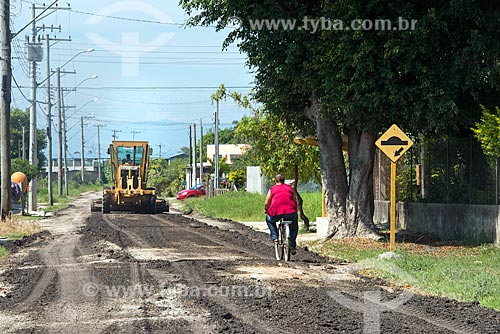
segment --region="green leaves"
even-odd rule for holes
[[[282,173],[288,178],[294,178],[294,167],[298,165],[300,178],[303,182],[307,182],[309,179],[313,178],[319,181],[319,149],[316,147],[301,145],[294,143],[293,139],[299,131],[297,127],[280,119],[275,115],[261,111],[256,113],[251,117],[244,117],[238,125],[235,131],[238,136],[253,146],[247,153],[254,158],[255,164],[261,166],[264,175],[271,177],[277,173]]]
[[[487,109],[483,106],[481,106],[482,110],[482,116],[480,121],[476,123],[474,128],[472,130],[476,138],[477,138],[481,145],[485,154],[492,156],[496,158],[500,158],[500,108],[496,107],[496,113],[492,113]]]

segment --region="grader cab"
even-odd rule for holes
[[[169,212],[169,204],[164,200],[158,199],[156,189],[152,187],[147,187],[147,183],[149,171],[150,157],[152,153],[152,149],[146,141],[113,141],[107,150],[110,157],[111,177],[114,186],[104,188],[102,200],[94,202],[92,207],[93,211],[100,211],[101,207],[103,213],[109,213],[112,211],[132,211],[146,213]]]

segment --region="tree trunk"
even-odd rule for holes
[[[380,237],[375,230],[377,230],[373,222],[374,206],[373,179],[373,171],[375,156],[375,147],[376,133],[360,132],[356,130],[349,130],[348,134],[349,140],[349,164],[350,168],[349,183],[349,194],[347,200],[347,229],[342,237],[363,237],[379,239]]]
[[[325,191],[325,198],[327,215],[329,222],[328,232],[325,240],[342,233],[346,229],[345,224],[347,223],[346,202],[348,194],[347,175],[342,152],[342,138],[336,122],[323,118],[319,112],[319,103],[314,100],[311,106],[306,109],[306,115],[315,123],[316,127],[318,144],[320,151],[320,166],[322,183]]]
[[[310,226],[310,222],[308,217],[305,214],[303,210],[303,200],[301,196],[298,191],[299,170],[298,164],[294,164],[294,183],[293,188],[296,194],[298,211],[301,219],[303,220],[304,224],[305,231],[309,231]]]
[[[326,208],[329,224],[327,236],[324,240],[332,238],[364,237],[371,238],[380,238],[373,223],[374,204],[373,185],[373,169],[375,153],[375,134],[353,130],[348,131],[349,143],[349,163],[350,167],[349,184],[342,149],[342,137],[336,122],[321,116],[319,112],[319,101],[313,100],[311,106],[306,109],[306,115],[313,121],[316,126],[318,145],[321,152],[320,164],[322,181],[325,192]]]

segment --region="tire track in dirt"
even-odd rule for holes
[[[57,274],[57,283],[56,287],[48,289],[47,279],[41,280],[33,290],[29,297],[20,305],[24,307],[34,304],[44,294],[54,295],[53,301],[49,303],[50,307],[39,308],[34,310],[35,318],[44,320],[31,323],[36,327],[44,326],[49,333],[77,333],[99,331],[103,328],[97,322],[88,322],[88,317],[98,319],[100,315],[97,298],[84,293],[85,284],[91,282],[91,273],[88,264],[79,262],[75,255],[76,251],[80,248],[79,243],[80,236],[77,232],[84,222],[86,216],[82,213],[88,204],[88,198],[84,197],[78,199],[72,209],[62,212],[57,219],[64,222],[65,226],[64,234],[56,239],[45,248],[40,251],[42,261],[45,265],[48,278],[50,278],[52,271]],[[84,314],[87,319],[82,319]]]
[[[419,331],[423,330],[438,333],[477,333],[482,332],[473,326],[468,326],[466,322],[452,321],[446,318],[442,318],[435,314],[430,314],[427,309],[422,310],[414,305],[407,305],[394,309],[386,309],[383,304],[373,305],[391,315],[390,317],[384,316],[384,326],[394,329],[401,325],[411,332],[411,328]],[[216,296],[204,296],[199,301],[213,312],[224,318],[219,330],[227,329],[223,323],[227,320],[233,322],[231,329],[240,326],[245,326],[245,332],[268,333],[270,328],[276,331],[273,321],[268,322],[258,313],[250,313],[242,307],[241,301],[234,301]],[[208,240],[227,249],[233,249],[249,255],[247,262],[268,260],[271,255],[265,256],[261,251],[257,251],[242,246],[226,241],[226,236],[219,236],[216,231],[195,226],[187,221],[170,220],[168,216],[153,216],[152,218],[163,225],[171,232],[175,230],[174,237],[180,238],[184,235],[194,234],[203,239]],[[195,287],[203,291],[208,290],[217,279],[213,278],[214,273],[212,267],[201,264],[213,263],[214,259],[207,258],[202,262],[187,258],[182,261],[165,259],[169,264],[160,270],[165,270],[170,274],[179,276],[187,286]],[[160,228],[154,224],[150,229],[139,226],[133,225],[129,227],[137,233],[139,238],[148,239],[151,245],[158,247],[168,247],[168,243],[160,237]],[[363,315],[352,310],[347,310],[341,301],[329,297],[328,302],[334,308],[344,308],[344,314]],[[220,260],[219,265],[231,268],[233,264],[229,261]],[[303,263],[292,262],[287,267],[299,269]],[[349,296],[357,298],[358,302],[363,299],[353,291]],[[361,291],[375,288],[373,284],[368,284]],[[351,328],[355,332],[360,331],[360,326]],[[295,286],[294,282],[284,282]],[[391,298],[398,297],[396,292]],[[330,326],[329,322],[325,322],[326,327]],[[347,282],[344,287],[350,288]]]
[[[499,313],[472,305],[453,301],[448,303],[441,299],[416,296],[398,309],[384,309],[385,301],[397,298],[400,291],[382,288],[383,282],[369,280],[358,276],[357,280],[349,280],[350,276],[341,272],[347,266],[337,266],[309,252],[300,249],[290,264],[278,264],[272,257],[272,247],[266,235],[231,223],[231,230],[209,226],[204,223],[175,214],[141,215],[88,213],[88,201],[82,200],[54,223],[62,234],[39,251],[41,261],[28,261],[23,270],[44,270],[37,285],[34,281],[32,292],[22,303],[14,302],[15,311],[8,311],[9,326],[4,324],[4,315],[0,315],[0,332],[13,333],[23,332],[52,333],[213,333],[220,332],[227,333],[363,333],[363,313],[343,305],[342,300],[329,295],[328,291],[337,291],[359,304],[364,302],[364,292],[379,291],[383,302],[370,304],[372,308],[380,310],[381,332],[430,333],[500,333],[500,317]],[[268,294],[254,295],[223,294],[233,287],[245,287],[252,291],[263,288]],[[85,296],[80,289],[88,283],[94,284],[100,289],[97,295]],[[110,294],[108,289],[121,286],[128,289],[116,294]],[[55,276],[50,280],[50,271]]]

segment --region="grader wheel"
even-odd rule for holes
[[[111,209],[111,195],[108,193],[107,193],[103,195],[103,201],[102,212],[105,213],[110,213]]]

